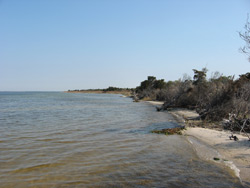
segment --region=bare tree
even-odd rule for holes
[[[248,56],[249,63],[250,61],[250,25],[249,18],[249,14],[248,14],[246,23],[244,27],[245,31],[243,32],[239,32],[239,36],[245,41],[245,46],[241,47],[240,50],[242,52]]]
[[[243,84],[237,91],[233,100],[234,104],[234,113],[235,113],[237,117],[245,118],[248,117],[249,119],[250,115],[250,82],[246,82],[248,83]]]

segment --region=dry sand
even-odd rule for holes
[[[164,102],[160,101],[143,101],[145,102],[156,106],[160,106],[164,104]]]

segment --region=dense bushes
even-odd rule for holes
[[[122,91],[126,90],[129,91],[133,89],[125,88],[119,88],[111,86],[105,89],[101,89],[105,92],[110,91]]]
[[[157,80],[156,77],[149,76],[147,80],[141,82],[141,85],[136,88],[136,93],[139,99],[145,99],[166,101],[161,109],[167,109],[173,107],[182,107],[194,109],[199,113],[202,119],[215,121],[227,118],[229,113],[235,113],[239,117],[249,117],[250,109],[250,73],[242,74],[238,79],[234,80],[234,77],[230,76],[226,77],[216,71],[209,80],[206,78],[207,70],[205,67],[204,69],[200,70],[193,69],[194,73],[193,79],[185,75],[182,79],[175,81],[164,82],[164,80]]]
[[[137,94],[139,99],[151,99],[155,100],[157,99],[157,95],[162,89],[166,88],[166,83],[163,79],[159,80],[156,79],[156,77],[150,76],[148,76],[148,79],[142,82],[141,82],[140,86],[137,87],[135,91],[136,91]]]

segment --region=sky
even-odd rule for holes
[[[155,76],[159,79],[176,80],[182,77],[184,73],[193,76],[193,69],[201,70],[204,66],[209,70],[208,77],[217,70],[225,76],[233,75],[237,76],[250,71],[250,63],[245,55],[239,52],[239,48],[244,46],[244,42],[239,36],[239,32],[243,32],[247,17],[250,12],[250,0],[108,0],[0,0],[0,91],[64,91],[70,89],[88,89],[114,87],[134,88],[149,76]]]

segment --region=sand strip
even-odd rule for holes
[[[164,102],[162,101],[142,101],[156,106],[160,106],[164,104]]]

